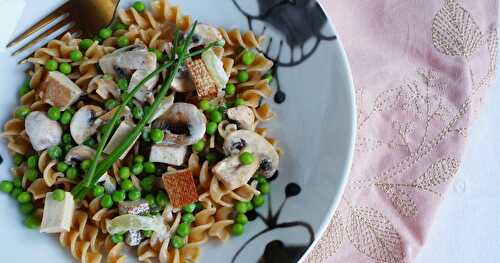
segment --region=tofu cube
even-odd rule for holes
[[[69,108],[72,104],[76,102],[83,93],[79,87],[71,80],[65,75],[59,72],[55,71],[50,71],[47,75],[44,80],[40,85],[40,95],[42,101],[56,107],[60,107],[62,111]]]
[[[41,225],[40,232],[47,233],[57,233],[66,232],[70,230],[72,224],[73,216],[75,208],[75,203],[72,194],[68,192],[65,193],[65,197],[63,201],[57,201],[52,198],[53,193],[51,192],[46,195],[42,221]]]
[[[177,146],[159,145],[152,145],[151,149],[149,161],[151,162],[162,163],[178,166],[183,165],[187,151],[187,147],[185,146],[175,147]]]
[[[163,183],[166,190],[171,203],[174,208],[180,208],[188,204],[198,201],[198,195],[192,173],[190,170],[180,170],[182,171],[166,172],[162,177]]]
[[[213,98],[217,97],[219,93],[218,89],[209,72],[205,64],[202,59],[196,59],[192,60],[186,60],[186,66],[194,84],[197,91],[198,96],[204,98]]]
[[[228,190],[233,190],[242,186],[247,183],[256,172],[259,167],[259,163],[256,161],[249,165],[245,165],[241,164],[240,160],[238,155],[233,155],[219,162],[217,165],[212,168],[212,171]]]
[[[110,140],[109,141],[104,150],[104,153],[108,154],[112,153],[115,148],[119,146],[124,139],[130,134],[134,128],[134,126],[133,125],[126,122],[122,122],[117,129]],[[135,142],[134,141],[129,147],[123,154],[120,158],[121,159],[125,158],[128,152],[133,146]],[[135,139],[137,140],[139,137]]]

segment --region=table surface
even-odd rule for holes
[[[496,76],[498,81],[488,92],[484,100],[480,113],[469,131],[469,140],[460,170],[443,201],[429,234],[429,238],[417,259],[416,263],[438,262],[443,263],[469,263],[473,262],[490,263],[499,262],[500,254],[500,142],[498,134],[500,130],[500,83],[500,66]]]

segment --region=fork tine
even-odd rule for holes
[[[76,27],[72,27],[65,31],[61,33],[61,34],[54,38],[55,39],[59,39],[64,35],[67,33],[76,34],[75,37],[82,34],[82,31],[80,30]],[[33,52],[28,55],[24,57],[18,61],[18,64],[22,64],[26,59],[33,56],[35,52]]]
[[[70,10],[70,2],[67,2],[61,6],[45,17],[43,18],[9,43],[8,43],[6,47],[8,48],[13,46],[13,45],[17,44],[23,40],[47,25]]]
[[[51,34],[55,32],[65,26],[69,24],[72,28],[75,24],[71,19],[70,17],[67,17],[61,21],[38,36],[19,49],[12,53],[12,56],[15,56],[30,48]]]

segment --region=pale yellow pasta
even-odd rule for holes
[[[48,187],[43,178],[38,178],[32,183],[31,184],[27,189],[28,192],[32,193],[34,201],[35,200],[37,200],[45,198],[46,194],[51,191],[50,187]]]
[[[228,32],[223,28],[219,28],[219,32],[220,31],[224,39],[226,44],[225,48],[234,50],[241,47],[244,48],[260,48],[261,43],[263,42],[264,38],[263,36],[257,37],[253,32],[249,31],[242,33],[239,29],[235,29]]]

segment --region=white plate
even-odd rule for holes
[[[276,220],[271,220],[267,205],[257,211],[267,220],[257,219],[249,224],[244,235],[223,243],[211,242],[202,248],[201,262],[256,262],[263,256],[279,256],[282,263],[287,256],[296,261],[311,245],[326,227],[341,197],[351,163],[355,134],[355,114],[354,91],[348,63],[341,42],[333,37],[335,32],[318,3],[312,0],[283,1],[279,0],[228,0],[210,1],[188,0],[170,0],[175,4],[182,4],[182,11],[201,21],[229,28],[238,27],[246,31],[251,26],[258,34],[266,27],[265,34],[273,39],[268,54],[277,61],[277,82],[286,95],[286,101],[281,104],[272,103],[272,108],[279,115],[269,126],[271,135],[279,139],[279,143],[285,152],[280,165],[280,176],[272,183],[271,212],[275,216],[284,202],[286,186],[294,183],[302,189],[299,195],[288,198]],[[70,262],[70,254],[59,246],[57,238],[26,229],[22,224],[23,218],[18,211],[18,205],[9,197],[2,194],[0,200],[2,211],[0,218],[2,262]],[[3,93],[0,97],[0,118],[3,123],[10,117],[17,103],[16,93],[24,78],[23,67],[16,64],[17,58],[10,57],[6,51],[0,54],[0,77]],[[47,1],[29,1],[17,32],[27,28],[31,23],[63,2],[62,0]],[[0,165],[2,179],[10,178],[8,170],[12,162],[2,142],[0,152],[5,161]],[[282,43],[282,52],[278,59],[279,44]],[[122,1],[122,6],[126,6],[133,1]],[[288,34],[284,23],[292,30]],[[286,2],[280,6],[272,3]],[[292,47],[294,59],[290,58]],[[269,249],[265,252],[267,243]]]

